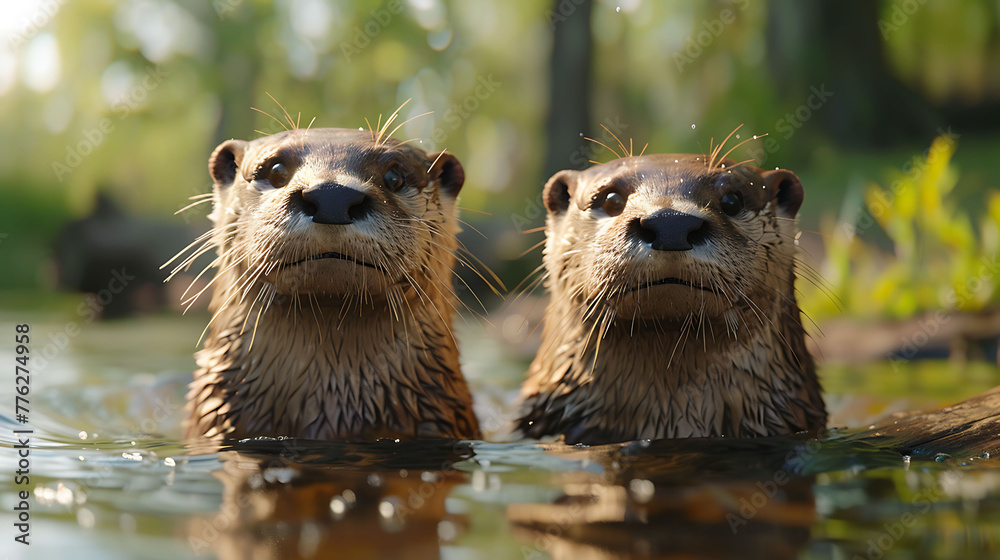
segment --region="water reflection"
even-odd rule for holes
[[[289,439],[245,441],[225,448],[218,454],[223,466],[215,473],[224,485],[222,506],[211,515],[196,518],[188,525],[188,543],[196,554],[210,553],[219,559],[270,558],[397,558],[440,559],[442,544],[454,540],[468,524],[466,516],[447,512],[446,499],[454,486],[465,481],[466,475],[453,466],[472,454],[468,444],[450,441],[410,442],[387,441],[361,444],[338,444]]]
[[[757,440],[666,440],[590,448],[548,447],[547,452],[567,459],[597,463],[600,472],[574,472],[561,475],[562,494],[549,504],[513,504],[506,513],[517,535],[525,544],[558,560],[588,558],[753,558],[770,559],[797,558],[809,543],[816,520],[815,475],[808,474],[828,443],[791,438],[777,438]]]

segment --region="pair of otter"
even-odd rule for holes
[[[394,437],[480,438],[470,392],[461,374],[451,324],[456,301],[451,281],[457,243],[456,198],[465,181],[461,163],[450,153],[430,154],[384,134],[350,129],[294,129],[251,141],[229,140],[210,156],[214,226],[195,255],[217,248],[210,329],[189,394],[188,435],[211,437],[291,436],[319,439]],[[798,178],[786,170],[764,171],[726,159],[664,154],[622,158],[582,171],[560,171],[545,184],[543,197],[548,212],[544,258],[551,301],[547,309],[542,345],[524,386],[519,431],[529,437],[564,435],[567,442],[611,442],[642,438],[775,435],[822,428],[827,418],[813,362],[807,351],[794,291],[795,217],[804,195]]]

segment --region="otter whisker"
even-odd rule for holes
[[[709,156],[706,160],[706,166],[710,171],[714,171],[716,158],[721,151],[722,148],[728,141],[743,125],[742,123],[729,133],[729,135],[718,145],[713,147],[714,137],[710,139],[710,143]]]
[[[458,218],[457,221],[460,224],[473,231],[479,235],[484,239],[488,239],[488,237],[479,230],[473,226],[468,222]]]
[[[267,112],[252,106],[251,105],[250,109],[257,112],[267,116],[272,119],[276,122],[283,127],[284,130],[288,130],[288,127],[283,122]],[[254,131],[261,134],[266,136],[269,133],[255,129]]]
[[[631,157],[631,150],[627,150],[622,142],[608,127],[601,123],[601,128],[603,128],[607,133],[611,135],[621,148],[622,150],[622,156],[619,157],[625,157],[626,154]]]
[[[618,154],[617,151],[611,148],[602,142],[601,141],[584,136],[584,139],[599,145],[605,148],[615,154],[616,158],[622,158],[623,156]],[[597,162],[592,160],[588,160],[592,163],[599,165],[602,162]]]
[[[517,256],[516,259],[519,259],[524,257],[539,248],[545,245],[546,241],[547,240],[543,239],[530,247]]]
[[[513,303],[517,303],[518,299],[520,299],[524,292],[519,292],[522,286],[532,278],[532,276],[545,271],[545,265],[543,262],[524,277],[510,292],[519,294],[514,298]],[[544,280],[546,275],[543,274],[530,282],[525,288],[526,290],[532,285]]]
[[[398,125],[390,132],[389,131],[388,137],[392,137],[395,133],[400,128],[413,121],[424,116],[430,115],[434,113],[433,111],[427,111],[427,112],[417,115],[408,119],[404,121]],[[443,153],[445,153],[443,149],[440,155],[439,153],[438,160]],[[404,144],[409,142],[413,140],[406,140],[403,144]],[[435,159],[435,163],[438,161]],[[432,169],[433,165],[432,163],[431,167]],[[429,167],[428,171],[429,173],[430,169]]]
[[[494,215],[489,212],[477,209],[456,205],[456,209],[465,212],[472,212],[474,213],[492,217]]]
[[[280,103],[268,92],[264,93],[280,108],[292,130],[297,128],[297,124],[292,120],[291,116],[281,103]]]
[[[375,141],[376,145],[382,143],[384,136],[385,132],[391,124],[391,123],[395,121],[402,109],[413,99],[411,98],[403,102],[387,119],[384,125],[379,130],[379,134]],[[380,119],[381,121],[381,114]]]
[[[185,211],[195,207],[206,202],[210,202],[213,200],[210,198],[203,198],[185,206],[178,210],[174,212],[174,215],[177,215]]]
[[[222,228],[214,228],[200,236],[180,251],[173,257],[158,268],[161,270],[168,266],[177,259],[183,255],[194,246],[200,243],[206,243],[210,248],[217,246],[217,242],[215,241],[215,237],[227,229],[229,229],[229,225]]]
[[[723,160],[729,156],[732,152],[740,147],[745,144],[749,142],[758,140],[768,135],[767,133],[763,134],[755,135],[751,138],[749,138],[739,143],[724,154],[720,160]],[[754,161],[751,159],[738,162],[731,167],[735,167]]]

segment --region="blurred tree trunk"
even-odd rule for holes
[[[266,54],[262,52],[258,36],[270,22],[269,18],[260,16],[255,5],[231,2],[232,8],[226,12],[227,3],[223,1],[219,6],[223,6],[223,11],[219,13],[214,30],[218,41],[217,56],[214,67],[222,70],[211,78],[217,83],[212,84],[219,97],[220,105],[220,116],[215,133],[215,143],[210,149],[225,140],[232,138],[250,139],[257,136],[252,129],[251,106],[258,106],[259,98],[267,88],[261,88],[258,83],[262,68],[262,61],[267,59]],[[269,112],[275,113],[272,107],[262,107]],[[272,121],[265,126],[273,126]]]
[[[549,108],[546,122],[547,140],[544,170],[546,179],[557,171],[571,167],[570,156],[581,147],[580,133],[590,134],[590,109],[592,66],[592,40],[591,26],[592,0],[553,0],[548,19],[553,28],[553,43],[550,62],[549,79]]]
[[[880,26],[880,4],[871,0],[821,0],[814,2],[802,2],[798,0],[774,0],[768,4],[767,25],[767,61],[771,77],[782,98],[792,107],[809,102],[810,88],[823,89],[833,93],[821,110],[814,110],[813,115],[840,145],[856,147],[883,146],[902,139],[928,140],[943,123],[931,106],[919,95],[907,88],[894,78],[885,58]]]

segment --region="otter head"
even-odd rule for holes
[[[240,277],[238,283],[260,281],[272,284],[280,295],[306,294],[361,300],[376,298],[393,286],[440,279],[429,275],[444,265],[450,267],[450,253],[456,245],[455,200],[464,182],[464,169],[455,157],[447,153],[430,154],[392,139],[375,140],[369,131],[327,128],[290,130],[250,141],[230,140],[219,145],[210,158],[209,169],[214,181],[214,221],[221,253],[227,257],[220,267],[231,266]]]
[[[727,310],[781,297],[791,297],[794,274],[794,219],[803,199],[802,185],[792,172],[781,170],[764,171],[726,159],[709,168],[703,155],[660,154],[619,159],[581,171],[568,170],[557,173],[546,184],[543,197],[548,211],[545,258],[553,298],[574,298],[592,313],[599,308],[612,310],[617,317],[681,321],[694,314],[726,319]]]

